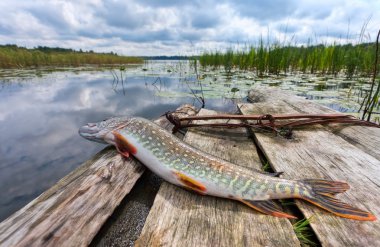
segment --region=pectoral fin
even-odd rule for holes
[[[256,201],[246,200],[241,199],[240,201],[250,207],[260,212],[265,214],[283,218],[291,218],[295,219],[296,217],[294,216],[281,211],[281,207],[275,202],[271,200]]]
[[[119,153],[121,153],[123,156],[128,158],[130,155],[131,154],[136,154],[137,152],[137,150],[135,146],[134,146],[130,143],[128,141],[125,137],[118,132],[116,131],[113,132],[115,139],[115,145]]]
[[[201,182],[197,181],[194,179],[189,177],[182,173],[176,171],[174,172],[173,172],[182,185],[186,188],[201,194],[203,195],[206,194],[207,189],[206,188]]]

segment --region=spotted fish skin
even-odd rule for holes
[[[292,181],[279,178],[275,178],[248,170],[237,168],[237,166],[226,161],[201,151],[183,142],[157,125],[143,118],[133,118],[128,125],[117,131],[135,146],[138,151],[134,156],[156,173],[168,181],[177,185],[184,186],[183,182],[178,179],[178,174],[182,174],[205,185],[206,189],[204,193],[210,195],[229,198],[239,198],[253,200],[259,200],[274,199],[294,197],[298,195],[307,193],[307,188],[296,181]]]
[[[90,140],[109,143],[116,146],[119,152],[125,156],[133,155],[151,170],[170,183],[204,194],[238,200],[264,213],[280,217],[292,218],[292,216],[279,211],[272,203],[263,201],[274,199],[293,198],[298,198],[306,200],[339,216],[359,220],[376,220],[375,216],[367,212],[352,207],[332,197],[336,194],[346,191],[349,187],[346,183],[326,180],[289,180],[270,176],[251,170],[237,167],[236,165],[197,149],[183,142],[159,126],[143,118],[125,118],[113,118],[94,124],[89,124],[79,129],[79,134]]]

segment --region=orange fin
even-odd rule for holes
[[[327,195],[326,195],[321,194],[317,195],[313,198],[301,198],[308,201],[313,204],[330,212],[338,216],[345,218],[363,221],[374,221],[377,219],[376,216],[370,213],[357,208],[351,206],[327,194]]]
[[[205,186],[201,183],[192,178],[191,178],[187,176],[182,173],[176,171],[172,173],[174,173],[179,181],[181,182],[184,187],[191,190],[201,194],[204,195],[205,195],[207,190]]]
[[[322,180],[317,180],[310,179],[304,180],[302,182],[312,187],[311,195],[300,197],[303,199],[338,216],[351,219],[365,221],[376,221],[376,216],[370,213],[354,207],[347,204],[334,197],[335,194],[345,192],[349,187],[348,183],[334,181]]]
[[[125,137],[118,132],[116,131],[113,132],[113,133],[115,137],[116,149],[117,147],[118,152],[122,154],[123,156],[128,158],[130,154],[136,154],[137,152],[137,150],[135,146],[134,146],[130,143],[128,141]]]
[[[239,199],[239,201],[240,201],[250,207],[264,214],[270,215],[282,218],[286,218],[295,219],[298,218],[294,216],[286,213],[282,211],[281,207],[278,204],[271,200],[256,201]]]

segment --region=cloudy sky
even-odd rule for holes
[[[363,37],[364,41],[373,41],[380,26],[380,0],[292,0],[288,1],[274,0],[259,0],[255,1],[241,0],[200,0],[194,1],[154,0],[0,0],[0,44],[15,44],[28,47],[43,46],[51,46],[107,52],[113,51],[124,55],[191,55],[206,50],[222,49],[247,44],[255,44],[261,36],[267,39],[291,42],[295,44],[307,43],[310,38],[315,42],[347,42],[347,38],[352,42],[358,42],[362,27],[367,23]]]

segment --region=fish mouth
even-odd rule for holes
[[[78,131],[79,135],[86,139],[102,143],[107,143],[103,140],[103,136],[101,134],[101,129],[97,126],[98,125],[93,123],[89,123],[85,125],[81,127],[80,127]]]

